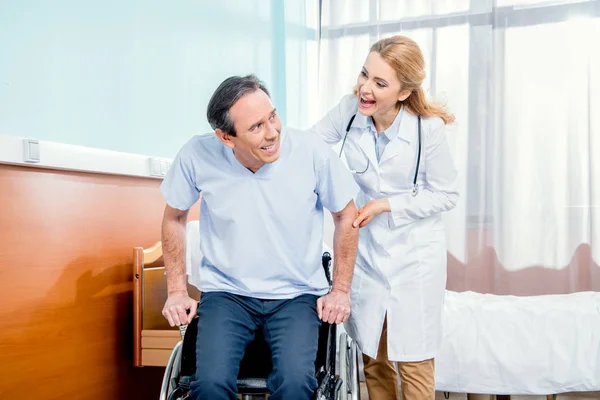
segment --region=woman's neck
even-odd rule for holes
[[[401,103],[397,106],[392,108],[380,116],[376,114],[372,116],[373,123],[378,134],[379,134],[389,128],[393,123],[399,112],[401,108]]]

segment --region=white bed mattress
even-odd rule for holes
[[[525,297],[486,295],[471,292],[446,292],[444,323],[444,339],[436,360],[436,390],[465,393],[508,394],[549,394],[580,391],[600,391],[600,293],[586,292],[564,295]]]

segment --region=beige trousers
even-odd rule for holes
[[[401,362],[395,363],[388,360],[387,347],[387,317],[384,322],[376,360],[363,354],[364,369],[369,397],[369,400],[400,400],[400,394],[403,400],[434,400],[435,396],[435,386],[434,359],[416,362]],[[398,385],[398,372],[400,373],[402,391],[400,392]],[[398,371],[396,369],[396,363]]]

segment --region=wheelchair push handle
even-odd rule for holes
[[[179,325],[179,328],[182,340],[185,338],[185,334],[188,326],[188,324],[187,323]],[[187,315],[189,315],[191,310],[187,309],[186,312]]]
[[[188,325],[186,324],[182,324],[184,325],[180,325],[179,328],[182,340],[185,338],[185,333],[187,329]]]

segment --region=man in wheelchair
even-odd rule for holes
[[[350,173],[331,149],[316,136],[283,128],[265,86],[254,76],[228,78],[217,88],[208,105],[207,116],[215,134],[194,136],[179,152],[161,186],[161,190],[167,202],[162,223],[162,239],[169,294],[162,313],[172,326],[187,324],[197,315],[196,370],[191,386],[191,399],[237,399],[237,374],[247,348],[257,333],[263,335],[271,355],[272,370],[266,381],[271,400],[310,399],[317,387],[315,366],[321,321],[338,325],[350,315],[350,289],[359,231],[351,226],[357,213],[353,199],[358,189]],[[200,225],[201,249],[204,256],[199,266],[202,295],[199,303],[189,297],[186,287],[185,236],[188,210],[200,197],[202,192]],[[334,271],[331,289],[321,266],[323,207],[331,211],[335,225],[334,242]]]

